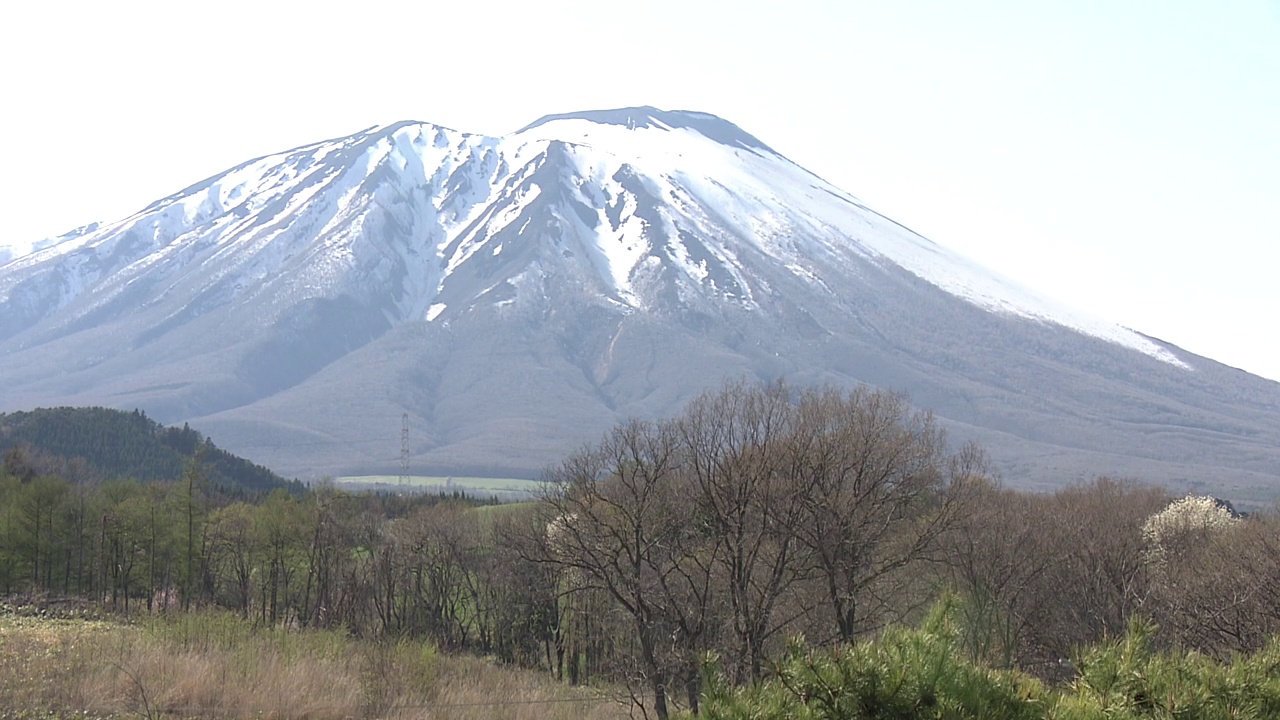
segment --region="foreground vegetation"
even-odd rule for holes
[[[1280,645],[1272,644],[1259,651],[1224,663],[1194,652],[1154,650],[1153,627],[1135,619],[1125,635],[1078,651],[1073,664],[1077,670],[1069,682],[1056,688],[1018,670],[995,670],[974,661],[964,654],[962,628],[956,624],[956,608],[944,601],[918,629],[892,628],[875,639],[830,649],[812,649],[793,642],[765,682],[741,688],[725,682],[723,672],[712,672],[702,716],[712,720],[778,719],[811,720],[1178,720],[1265,720],[1280,716]]]
[[[425,641],[357,639],[340,632],[263,628],[222,611],[195,612],[123,622],[82,607],[0,606],[0,709],[0,718],[217,718],[626,718],[626,694],[562,685],[543,673],[506,667],[472,656],[448,656]],[[714,720],[776,719],[815,720],[1148,720],[1264,720],[1280,716],[1280,644],[1224,662],[1193,652],[1155,650],[1152,626],[1135,620],[1123,636],[1077,651],[1071,680],[1056,687],[1018,670],[989,668],[966,655],[958,599],[948,595],[917,628],[893,626],[873,639],[827,648],[813,648],[794,638],[761,683],[736,686],[713,656],[703,665],[708,681],[700,716]]]
[[[342,632],[259,627],[223,611],[190,612],[126,623],[75,609],[0,607],[0,717],[201,718],[457,718],[625,718],[625,707],[604,692],[554,683],[545,674],[501,666],[478,657],[439,654],[430,642],[420,640],[356,639]]]
[[[626,687],[637,715],[662,719],[681,712],[736,717],[1017,717],[1213,717],[1213,707],[1186,698],[1245,697],[1225,711],[1240,717],[1269,706],[1270,687],[1280,680],[1268,642],[1280,631],[1280,520],[1265,513],[1242,518],[1214,498],[1170,498],[1161,490],[1103,478],[1043,496],[1009,491],[990,475],[980,448],[952,449],[932,419],[893,394],[736,383],[702,396],[671,421],[624,423],[549,470],[542,498],[516,506],[484,507],[462,496],[350,494],[329,485],[304,492],[231,497],[212,490],[198,457],[171,483],[77,483],[35,472],[11,456],[0,474],[0,591],[79,597],[112,613],[181,623],[188,612],[223,611],[263,637],[339,638],[364,650],[412,647],[482,656],[504,666],[538,671],[552,685]],[[1004,710],[945,710],[969,691]],[[940,616],[926,618],[927,609],[948,596]],[[266,677],[289,677],[275,666],[258,669]]]

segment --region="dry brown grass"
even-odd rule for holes
[[[481,658],[438,655],[431,646],[412,642],[391,643],[353,640],[335,633],[256,631],[236,619],[219,615],[196,615],[130,626],[109,622],[0,615],[0,718],[70,717],[231,718],[291,719],[384,718],[415,720],[627,718],[629,708],[602,692],[560,685],[544,674],[500,666]]]

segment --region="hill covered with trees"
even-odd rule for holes
[[[70,481],[89,481],[125,478],[148,482],[180,479],[197,452],[201,453],[201,470],[210,486],[231,491],[245,490],[262,492],[287,487],[298,491],[302,486],[296,481],[288,481],[268,469],[219,448],[197,431],[184,424],[181,428],[164,426],[152,420],[139,410],[128,412],[99,407],[59,407],[0,414],[0,450],[6,457],[6,469],[15,474],[53,474]]]

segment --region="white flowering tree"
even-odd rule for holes
[[[1197,545],[1206,542],[1209,538],[1238,524],[1241,520],[1214,498],[1207,496],[1188,496],[1172,502],[1162,510],[1149,517],[1143,525],[1142,533],[1149,561],[1156,565],[1163,564],[1169,557],[1178,555]]]
[[[1142,530],[1147,551],[1150,588],[1145,609],[1159,625],[1161,634],[1175,644],[1221,658],[1229,658],[1233,653],[1258,651],[1280,633],[1280,517],[1263,514],[1241,519],[1218,501],[1208,497],[1186,497],[1148,518]]]

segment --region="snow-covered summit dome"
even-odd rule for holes
[[[667,111],[649,106],[586,111],[547,115],[521,129],[517,134],[543,126],[564,121],[586,121],[598,124],[623,126],[629,129],[653,128],[666,129],[686,129],[695,131],[707,138],[723,145],[776,154],[774,150],[752,135],[731,122],[709,113],[684,110]]]

